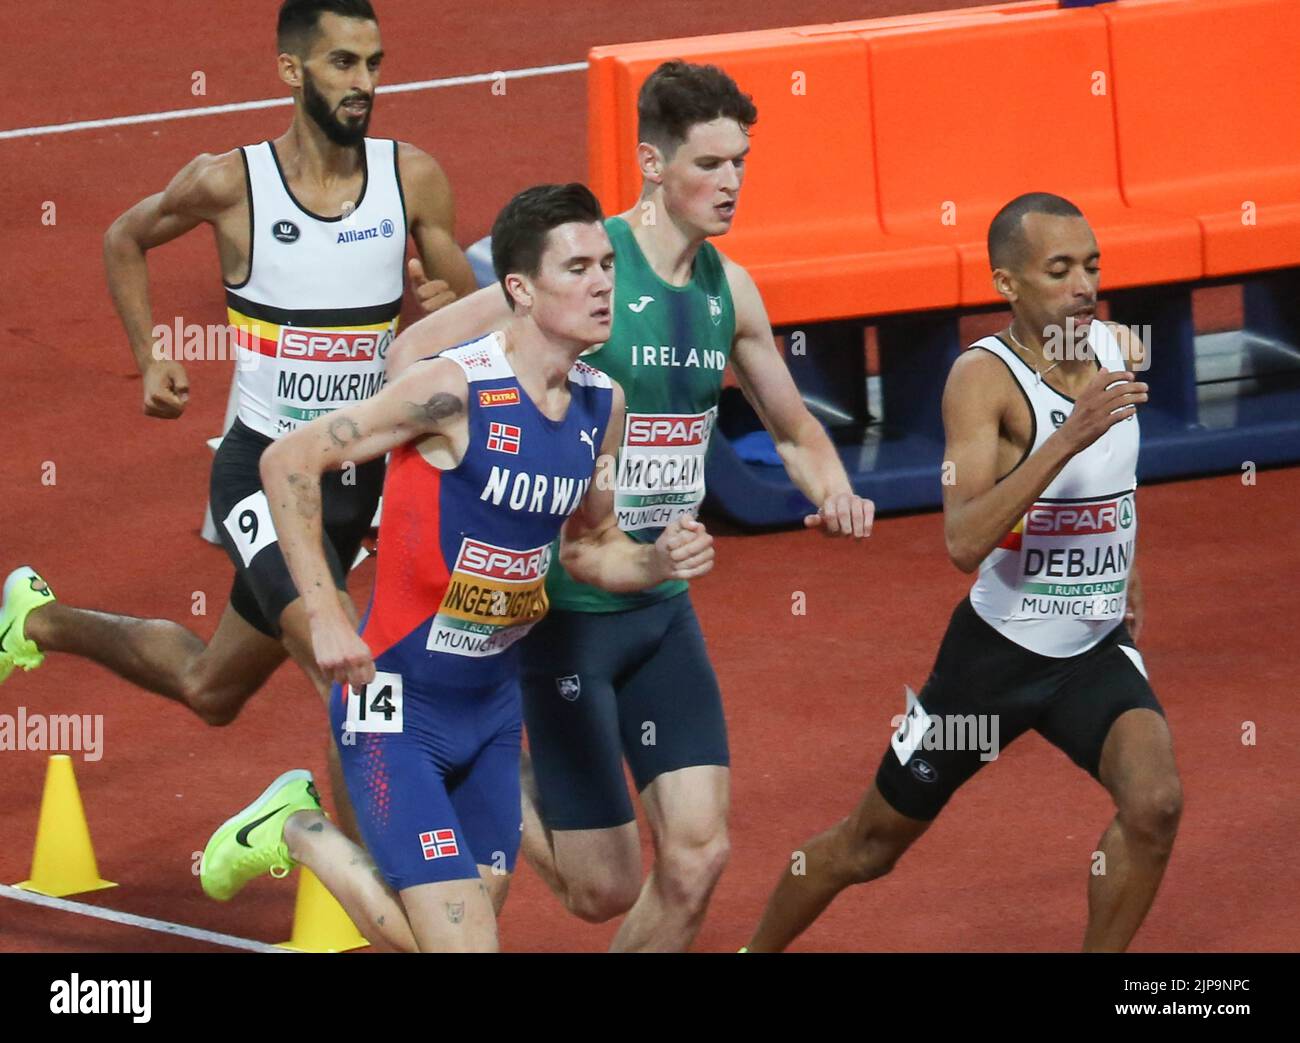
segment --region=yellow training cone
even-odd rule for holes
[[[118,886],[100,878],[82,802],[79,794],[70,756],[58,754],[49,759],[38,825],[30,880],[15,884],[18,888],[53,897],[62,897]]]
[[[363,937],[346,912],[334,897],[308,868],[303,866],[300,871],[291,939],[278,947],[298,952],[324,953],[341,952],[368,946],[369,942]]]

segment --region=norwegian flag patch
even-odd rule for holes
[[[419,837],[425,861],[445,857],[455,857],[460,853],[453,829],[445,828],[420,833]]]
[[[521,430],[518,426],[495,422],[489,424],[489,432],[487,442],[487,449],[516,455],[520,452]]]

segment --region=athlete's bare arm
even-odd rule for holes
[[[666,527],[653,545],[635,542],[618,527],[614,506],[614,473],[624,425],[625,399],[621,386],[614,381],[614,399],[593,482],[582,503],[562,529],[560,561],[576,580],[613,592],[629,592],[644,589],[670,579],[691,579],[711,571],[714,554],[711,537],[701,522],[689,515],[681,515]]]
[[[177,238],[204,222],[215,227],[224,278],[237,283],[246,274],[249,246],[246,180],[242,157],[237,149],[220,155],[201,154],[184,167],[162,192],[145,198],[112,222],[104,237],[104,261],[109,289],[138,367],[144,378],[144,411],[147,415],[171,419],[181,415],[188,400],[189,383],[181,362],[154,358],[154,323],[151,310],[146,252]]]
[[[775,442],[776,448],[791,479],[811,502],[820,506],[819,513],[805,518],[808,527],[823,527],[825,533],[869,537],[874,519],[874,503],[856,496],[835,447],[819,422],[810,414],[774,341],[766,310],[754,280],[742,267],[724,258],[724,265],[736,313],[736,333],[731,355],[733,369],[744,393]]]
[[[398,164],[411,232],[419,256],[408,263],[408,271],[413,290],[423,310],[430,313],[474,292],[476,284],[470,264],[455,239],[455,208],[450,184],[442,168],[432,157],[413,145],[401,141],[397,146]]]
[[[1126,608],[1124,620],[1134,640],[1139,640],[1144,627],[1146,612],[1145,590],[1135,561],[1136,551],[1135,546],[1128,579]],[[1123,357],[1127,360],[1129,368],[1135,372],[1141,372],[1147,368],[1148,349],[1141,339],[1129,328],[1113,322],[1106,323],[1114,335]]]
[[[1070,417],[1033,453],[999,482],[999,442],[1006,442],[1012,408],[1022,401],[1003,363],[989,352],[969,349],[956,359],[945,387],[942,408],[946,435],[944,497],[945,537],[951,561],[964,572],[972,573],[1076,453],[1087,447],[1114,425],[1135,414],[1137,404],[1147,400],[1147,385],[1133,381],[1133,374],[1101,370],[1080,394]],[[1024,452],[1023,436],[1017,451]]]
[[[325,679],[359,685],[372,681],[374,672],[369,653],[342,609],[323,549],[320,478],[323,473],[370,461],[408,442],[427,439],[429,451],[445,454],[453,466],[463,454],[466,438],[466,397],[469,390],[462,370],[449,360],[434,360],[416,367],[369,399],[320,418],[276,440],[261,456],[260,472],[280,547],[311,621],[313,648]]]
[[[494,284],[478,290],[430,315],[425,316],[400,334],[390,347],[387,359],[387,372],[389,379],[394,379],[415,362],[453,346],[505,328],[512,318],[512,312],[499,285]]]

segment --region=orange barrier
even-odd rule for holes
[[[1054,0],[1031,0],[884,18],[596,47],[589,53],[589,184],[607,210],[614,213],[632,205],[641,187],[633,159],[636,136],[635,98],[642,82],[659,63],[672,58],[725,65],[748,51],[765,51],[781,65],[783,47],[803,40],[814,41],[847,33],[867,33],[958,20],[989,18],[1052,9],[1056,6]],[[753,87],[741,80],[742,88],[753,95]],[[761,117],[767,110],[756,94]]]
[[[610,214],[628,209],[637,199],[642,182],[635,164],[637,91],[654,68],[671,57],[721,65],[752,95],[760,111],[736,223],[724,243],[726,253],[745,265],[759,285],[773,325],[952,306],[958,303],[957,262],[953,248],[884,234],[875,202],[874,152],[868,106],[870,94],[865,45],[870,34],[956,20],[965,25],[1005,19],[999,12],[1050,6],[1046,4],[1009,4],[966,11],[951,11],[841,24],[854,30],[843,33],[831,25],[755,31],[594,49],[589,58],[589,153],[591,186]],[[820,128],[813,140],[809,128]]]
[[[1127,0],[1099,9],[1108,22],[1115,83],[1114,101],[1123,193],[1130,204],[1196,217],[1202,225],[1205,275],[1218,276],[1300,265],[1300,4],[1294,0]]]
[[[723,248],[749,269],[763,292],[772,322],[777,326],[809,317],[832,318],[957,304],[956,259],[951,249],[886,238],[874,208],[872,140],[868,121],[857,118],[869,94],[865,42],[851,33],[810,41],[794,41],[787,35],[775,46],[756,47],[751,44],[734,53],[707,55],[724,66],[754,97],[760,111],[737,218]],[[657,56],[626,66],[632,73],[649,72],[662,60]],[[624,146],[629,154],[634,147],[633,126],[625,129]],[[813,139],[808,138],[809,127],[826,128]]]
[[[1019,2],[987,5],[882,18],[863,19],[794,28],[790,31],[798,35],[811,36],[837,32],[874,32],[883,28],[902,27],[932,23],[983,15],[1016,15],[1040,11],[1055,10],[1059,7],[1056,0],[1023,0]]]
[[[952,243],[960,253],[960,304],[981,305],[998,301],[991,282],[985,242],[989,221],[1004,202],[1025,191],[1046,190],[1068,197],[1086,213],[1102,247],[1106,286],[1112,288],[1197,279],[1202,273],[1200,230],[1194,220],[1126,206],[1120,192],[1111,96],[1112,84],[1105,17],[1093,8],[1029,14],[976,25],[944,25],[901,34],[883,34],[869,39],[879,204],[885,231],[937,243]]]
[[[1001,204],[1023,191],[1048,190],[1069,197],[1086,212],[1102,248],[1106,288],[1112,290],[1187,282],[1300,265],[1300,0],[1120,0],[1097,8],[1065,10],[1035,2],[598,48],[589,57],[590,183],[609,213],[629,209],[642,187],[635,163],[637,90],[657,64],[672,57],[721,65],[754,97],[760,113],[735,226],[721,246],[754,274],[776,326],[931,309],[995,304],[984,243],[989,220]]]

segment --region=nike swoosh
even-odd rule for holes
[[[236,835],[236,841],[239,845],[251,848],[252,845],[248,843],[248,837],[252,830],[261,824],[273,817],[289,805],[285,804],[264,816],[247,825],[240,829]]]

